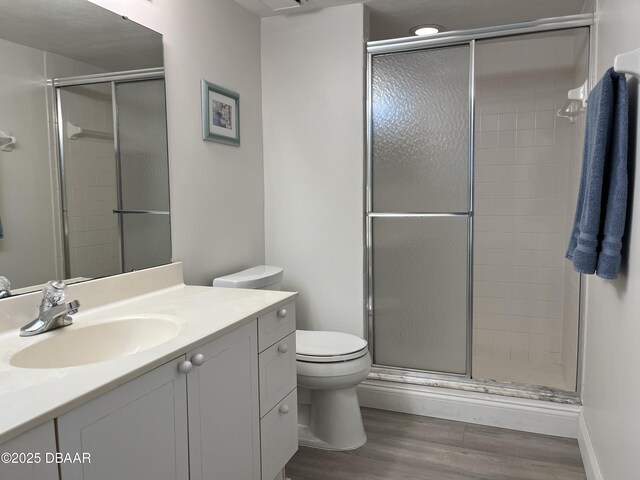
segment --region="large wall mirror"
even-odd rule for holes
[[[0,184],[0,275],[10,279],[12,294],[33,291],[48,280],[60,278],[73,282],[164,264],[171,261],[169,190],[162,38],[160,34],[84,0],[0,0]]]

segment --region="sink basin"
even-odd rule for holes
[[[16,367],[41,369],[70,367],[106,361],[137,353],[161,344],[177,336],[181,328],[178,323],[170,319],[141,316],[121,319],[84,327],[76,324],[44,335],[53,335],[18,351],[10,359],[10,364]]]

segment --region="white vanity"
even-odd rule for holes
[[[69,298],[79,299],[82,305],[73,325],[29,338],[18,337],[18,328],[33,316],[39,294],[29,294],[0,302],[0,356],[0,452],[23,454],[0,464],[0,478],[15,480],[128,480],[244,480],[281,478],[281,470],[297,449],[295,334],[295,293],[184,286],[180,263],[69,286]],[[48,367],[38,361],[71,365]],[[50,355],[53,348],[61,348],[59,357]]]

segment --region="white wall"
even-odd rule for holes
[[[191,0],[187,3],[174,0],[92,0],[93,2],[163,34],[166,77],[172,225],[172,241],[173,259],[184,262],[185,282],[192,284],[210,284],[213,277],[264,262],[264,196],[262,150],[262,119],[260,65],[260,19],[231,0]],[[241,147],[234,147],[201,141],[200,80],[205,79],[240,93]]]
[[[361,4],[319,10],[308,14],[264,18],[262,22],[263,108],[265,179],[266,263],[285,267],[284,287],[301,292],[297,307],[299,328],[333,330],[363,335],[363,128],[365,11]]]
[[[603,477],[607,480],[636,479],[640,470],[640,430],[638,365],[640,364],[640,251],[640,182],[635,174],[635,197],[632,201],[632,213],[623,242],[627,245],[623,258],[623,272],[616,281],[608,281],[589,276],[587,287],[587,315],[583,402],[585,421]],[[599,0],[597,23],[597,77],[612,65],[616,54],[640,47],[640,3],[636,0]],[[632,92],[631,165],[640,157],[640,151],[636,136],[640,133],[637,103],[638,81],[633,79],[630,83]],[[630,177],[630,183],[634,183],[634,176]]]

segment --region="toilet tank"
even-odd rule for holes
[[[275,290],[280,290],[283,271],[282,267],[266,265],[260,265],[235,273],[221,277],[213,279],[213,287],[236,288]]]

